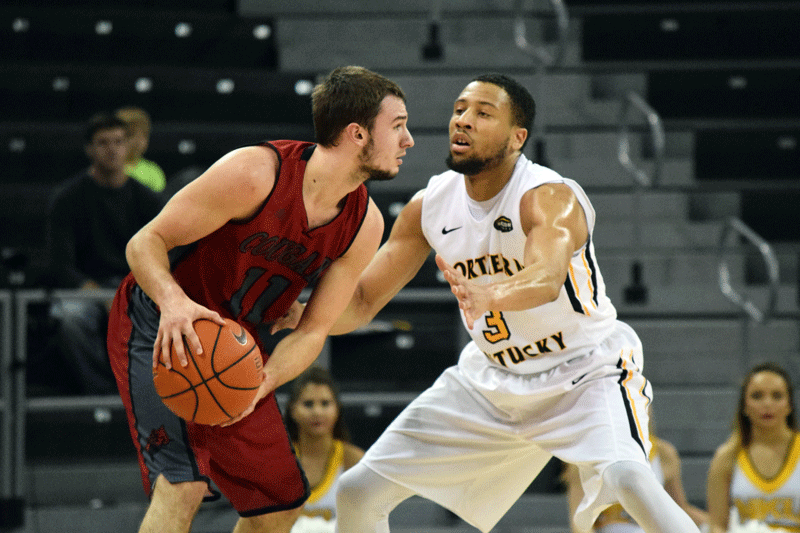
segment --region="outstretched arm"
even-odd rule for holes
[[[344,312],[331,330],[331,334],[336,335],[350,332],[370,322],[374,317],[417,273],[430,253],[431,249],[421,229],[422,193],[418,193],[403,209],[394,224],[388,240],[379,250],[359,279],[352,297]]]
[[[588,229],[586,219],[581,205],[569,186],[562,184],[545,184],[524,193],[520,205],[523,228],[527,236],[525,244],[524,269],[502,281],[481,285],[469,280],[438,256],[436,261],[464,313],[468,327],[472,329],[474,322],[488,311],[514,311],[532,308],[556,300],[568,274],[569,264],[573,254],[588,241]]]

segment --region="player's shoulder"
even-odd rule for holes
[[[225,173],[232,182],[237,182],[243,185],[248,183],[257,190],[266,186],[270,191],[274,182],[277,171],[281,165],[278,154],[268,146],[260,145],[255,145],[238,148],[223,156],[217,164],[222,167]]]
[[[364,221],[362,226],[379,225],[381,233],[383,231],[384,219],[383,214],[378,207],[374,200],[371,196],[367,196],[366,211],[364,215]]]
[[[240,147],[229,152],[221,159],[240,164],[265,165],[275,166],[280,159],[277,152],[273,147],[263,144]]]

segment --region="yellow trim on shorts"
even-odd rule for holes
[[[627,365],[628,359],[621,357],[623,370],[628,371],[628,375],[622,384],[623,388],[627,395],[631,405],[631,408],[641,442],[644,443],[644,433],[642,430],[642,426],[637,413],[636,403],[627,385],[632,378],[634,374],[632,371],[628,370]],[[646,379],[643,379],[643,385],[639,390],[640,396],[648,400],[643,392],[647,383]],[[631,362],[633,357],[633,350],[631,350],[630,354]]]

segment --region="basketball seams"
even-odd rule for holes
[[[248,341],[243,344],[236,338],[236,344],[222,335],[225,328],[231,329],[234,322],[226,319],[226,325],[221,325],[208,321],[217,326],[215,333],[210,325],[204,325],[198,332],[202,337],[209,340],[213,335],[213,346],[205,351],[209,357],[198,359],[184,338],[184,345],[192,367],[185,368],[175,367],[161,374],[168,381],[173,380],[169,388],[175,391],[160,397],[171,408],[186,413],[186,419],[197,423],[216,423],[220,414],[229,419],[236,415],[231,412],[241,409],[242,400],[234,400],[236,391],[246,394],[259,388],[260,382],[254,386],[239,386],[227,383],[223,378],[225,374],[234,384],[238,381],[252,382],[255,377],[250,370],[244,372],[242,364],[247,365],[247,359],[253,357],[254,353],[260,357],[260,351],[252,336],[248,334]],[[229,356],[219,357],[223,352],[238,357],[230,363],[225,361],[225,367],[220,369],[215,368],[215,362],[219,362]],[[238,365],[244,374],[237,375],[230,372]],[[216,405],[219,415],[211,414],[212,405]],[[191,396],[180,397],[191,392]],[[182,388],[181,382],[185,384],[187,388]],[[175,381],[176,376],[180,376],[179,380]],[[241,350],[247,350],[243,355]],[[198,416],[202,421],[198,422]]]
[[[162,397],[162,400],[176,397],[191,391],[195,398],[194,405],[194,409],[191,420],[195,421],[200,403],[199,395],[196,388],[204,386],[211,398],[224,414],[232,419],[232,416],[216,397],[212,389],[207,382],[218,377],[216,372],[209,377],[205,377],[196,360],[195,355],[184,338],[184,346],[189,358],[201,381],[195,384],[186,376],[182,373],[170,368],[170,372],[178,375],[189,383],[188,389]],[[213,369],[213,359],[223,327],[218,325],[218,330],[210,356],[212,369]]]
[[[234,415],[230,414],[227,409],[223,406],[217,398],[213,390],[208,383],[211,379],[218,379],[216,371],[214,369],[214,358],[223,327],[217,324],[218,330],[210,356],[210,366],[212,370],[212,376],[207,378],[205,377],[192,356],[193,361],[201,378],[201,382],[196,386],[204,385],[211,398],[225,415],[232,419]],[[195,415],[198,407],[199,407],[199,401],[198,401],[195,408]],[[192,420],[194,420],[195,416],[193,416]]]
[[[247,358],[250,357],[253,352],[258,347],[254,344],[250,349],[250,350],[223,369],[218,371],[214,368],[212,360],[212,369],[214,369],[214,375],[221,384],[228,388],[236,390],[257,390],[260,386],[260,382],[258,385],[251,387],[243,387],[230,385],[222,380],[222,374],[227,371],[236,366],[242,361]]]

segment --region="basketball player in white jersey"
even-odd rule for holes
[[[647,407],[651,400],[651,388],[640,372],[643,359],[641,343],[632,328],[616,320],[616,311],[606,295],[591,239],[596,215],[580,185],[528,160],[522,153],[536,110],[528,90],[506,76],[487,74],[468,84],[455,101],[449,126],[451,170],[437,176],[405,206],[394,225],[389,238],[362,275],[351,303],[331,332],[344,333],[365,324],[413,278],[432,250],[459,303],[463,322],[473,340],[464,347],[457,365],[448,369],[398,416],[355,467],[342,475],[337,501],[339,533],[388,532],[388,512],[414,493],[439,503],[482,531],[488,532],[517,500],[552,456],[578,466],[585,496],[577,511],[576,522],[587,531],[601,510],[617,500],[650,533],[698,533],[696,525],[669,496],[650,470]]]

